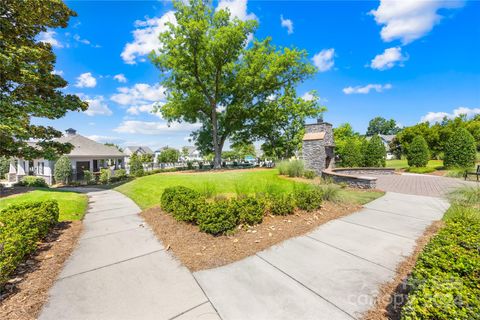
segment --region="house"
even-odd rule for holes
[[[140,156],[144,154],[150,154],[153,156],[155,153],[149,147],[145,146],[128,146],[124,149],[123,153],[124,152],[126,156],[125,161],[127,165],[128,165],[131,155],[133,155],[135,153]]]
[[[182,150],[185,148],[187,151],[187,155],[181,155],[180,160],[185,161],[202,161],[203,159],[200,152],[196,147],[192,146],[186,146],[181,149]]]
[[[386,159],[389,160],[394,159],[395,157],[395,156],[390,150],[390,144],[396,136],[397,135],[385,135],[379,134],[378,136],[380,137],[385,148],[387,153],[386,155]],[[373,136],[368,136],[365,138],[369,141],[372,137]]]
[[[108,146],[97,142],[76,133],[76,130],[69,128],[62,137],[54,140],[63,143],[69,143],[74,146],[73,150],[66,156],[70,159],[73,171],[72,180],[82,180],[86,170],[94,172],[98,172],[103,168],[117,169],[124,168],[124,162],[125,154],[113,146]],[[44,178],[47,184],[53,184],[54,167],[55,161],[44,159],[35,159],[31,160],[25,159],[11,159],[8,177],[9,182],[18,182],[25,176],[29,175],[38,176]]]
[[[306,168],[313,170],[319,175],[321,175],[323,170],[334,167],[335,157],[334,149],[335,147],[333,133],[332,124],[323,121],[323,118],[317,119],[317,123],[305,125],[305,133],[303,139],[303,144],[302,155]]]

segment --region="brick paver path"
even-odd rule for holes
[[[378,178],[377,183],[377,188],[381,190],[407,194],[440,197],[444,196],[455,189],[465,185],[480,186],[479,183],[471,181],[464,181],[460,179],[435,176],[430,175],[408,174],[404,174],[400,175],[383,175],[375,176]]]

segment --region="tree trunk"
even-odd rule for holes
[[[211,112],[212,127],[214,154],[214,169],[220,169],[221,167],[221,153],[222,149],[219,142],[218,131],[218,123],[216,111],[216,105],[212,103],[212,114]]]

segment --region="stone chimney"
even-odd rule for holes
[[[72,128],[70,128],[66,130],[67,137],[68,136],[74,135],[76,134],[76,130]]]

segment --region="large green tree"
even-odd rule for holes
[[[426,167],[430,158],[430,156],[427,142],[424,138],[420,135],[415,137],[409,147],[407,157],[408,165],[412,167]]]
[[[392,135],[396,134],[402,130],[397,126],[397,125],[395,120],[393,119],[388,120],[382,117],[376,117],[371,120],[370,120],[368,128],[366,134],[368,136],[372,136],[376,134],[388,135]]]
[[[464,128],[460,128],[455,130],[447,142],[445,147],[444,164],[445,168],[455,168],[453,167],[467,168],[473,166],[475,162],[476,154],[476,147],[474,137],[470,134],[468,130]]]
[[[214,153],[214,168],[221,168],[221,152],[227,139],[247,128],[252,129],[252,124],[264,119],[259,113],[262,105],[267,105],[270,99],[279,100],[285,95],[297,101],[294,89],[296,85],[315,73],[315,69],[308,60],[306,51],[290,48],[276,48],[269,38],[249,44],[249,38],[255,31],[258,23],[254,20],[242,21],[231,16],[228,10],[213,10],[211,2],[200,0],[190,0],[188,4],[183,1],[174,1],[176,24],[169,23],[169,29],[159,36],[162,43],[157,54],[153,53],[151,57],[153,62],[162,72],[162,84],[167,90],[167,101],[165,105],[157,108],[165,119],[172,121],[199,122],[203,125],[194,136],[200,149],[205,154],[210,148]],[[272,114],[269,119],[274,120],[276,115]],[[282,114],[278,122],[284,121]],[[311,101],[312,106],[317,101]],[[258,130],[257,135],[263,130]]]
[[[60,89],[64,88],[68,83],[59,75],[53,73],[56,58],[50,44],[38,41],[38,35],[51,28],[66,27],[71,16],[76,16],[75,12],[71,10],[60,0],[35,0],[13,1],[2,1],[0,7],[0,149],[0,155],[11,157],[23,157],[28,159],[40,157],[53,158],[60,154],[69,152],[73,146],[52,141],[52,139],[61,136],[61,132],[49,127],[31,124],[31,117],[54,119],[62,117],[67,111],[86,110],[88,105],[76,96],[63,93]],[[38,140],[37,146],[31,146],[26,142],[32,139]]]

